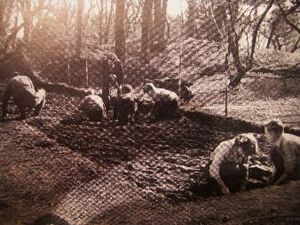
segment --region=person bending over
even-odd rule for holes
[[[43,89],[39,89],[36,91],[33,84],[31,80],[28,76],[18,75],[12,78],[8,83],[4,92],[2,102],[3,103],[2,110],[2,120],[7,116],[7,108],[9,103],[9,99],[12,97],[21,115],[21,119],[25,119],[27,115],[34,109],[34,115],[36,116],[40,115],[42,109],[45,103],[46,99],[46,91]]]
[[[292,134],[284,133],[284,127],[282,122],[278,119],[274,119],[266,123],[265,128],[265,133],[268,139],[273,145],[270,152],[271,160],[275,168],[274,185],[278,185],[286,182],[290,180],[295,180],[300,179],[300,137]]]
[[[106,107],[103,100],[100,96],[95,94],[93,90],[91,90],[88,94],[88,95],[84,97],[81,101],[79,105],[79,109],[92,121],[102,121],[102,119],[106,118]]]
[[[155,119],[163,119],[175,117],[177,114],[178,116],[179,108],[179,102],[178,104],[179,99],[178,95],[174,92],[161,88],[159,88],[155,87],[153,83],[146,83],[143,88],[144,93],[148,94],[153,100],[154,102],[154,106],[152,111],[152,115],[153,115]]]
[[[246,184],[248,177],[249,156],[254,155],[258,153],[258,146],[256,138],[251,134],[241,134],[234,138],[220,143],[211,155],[210,159],[209,168],[209,173],[211,178],[216,181],[220,189],[223,194],[229,194],[234,191],[245,190]]]

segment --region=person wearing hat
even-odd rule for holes
[[[248,176],[249,156],[253,155],[258,154],[258,146],[256,138],[251,134],[241,134],[236,137],[232,139],[221,142],[216,148],[210,157],[209,170],[209,174],[212,179],[217,183],[220,189],[223,194],[229,194],[232,192],[243,190],[245,189]]]
[[[300,137],[298,136],[287,133],[284,132],[284,125],[279,119],[273,119],[265,124],[265,133],[268,139],[273,146],[270,152],[271,160],[273,163],[275,168],[274,185],[278,185],[286,182],[292,180],[300,179]]]

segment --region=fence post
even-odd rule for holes
[[[228,115],[228,88],[226,85],[225,92],[225,117],[229,116]]]
[[[228,86],[230,82],[230,79],[225,79],[225,117],[229,116],[228,115]]]

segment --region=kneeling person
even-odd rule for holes
[[[284,132],[284,128],[283,123],[279,120],[275,119],[268,122],[265,126],[265,132],[268,139],[273,145],[270,153],[271,159],[275,167],[275,177],[274,184],[277,185],[281,184],[290,180],[295,180],[300,179],[300,137],[290,134]]]
[[[174,92],[162,88],[158,88],[153,85],[155,84],[150,83],[146,83],[143,89],[144,93],[146,93],[153,99],[154,103],[154,107],[152,113],[156,120],[157,119],[162,119],[171,118],[177,115],[179,111],[179,105],[178,103],[179,99],[178,95]]]
[[[221,190],[222,194],[228,194],[234,191],[244,190],[245,188],[248,176],[248,160],[250,155],[258,154],[258,146],[256,138],[251,134],[241,134],[235,138],[220,143],[214,151],[210,157],[209,172],[211,178],[216,181]]]
[[[100,96],[95,94],[94,91],[90,91],[90,93],[82,99],[82,100],[79,105],[79,109],[92,121],[102,121],[103,118],[106,118],[106,108],[103,100]]]
[[[46,91],[43,89],[39,89],[36,91],[32,82],[30,78],[26,76],[17,75],[12,78],[9,82],[4,93],[2,101],[3,102],[2,111],[2,118],[5,118],[7,115],[7,109],[10,97],[12,96],[15,104],[20,112],[22,119],[26,119],[27,113],[30,113],[33,108],[34,110],[34,115],[37,116],[40,114],[43,107],[45,103],[46,97]]]

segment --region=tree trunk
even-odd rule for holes
[[[211,0],[210,1],[210,12],[214,23],[214,27],[210,28],[213,29],[213,30],[209,32],[209,36],[208,38],[216,41],[219,42],[223,40],[224,42],[224,36],[226,36],[226,28],[225,30],[226,25],[225,24],[227,19],[226,10],[226,6],[225,8],[224,4],[216,4]],[[212,36],[213,34],[213,38]]]
[[[292,49],[291,48],[291,53],[295,52],[299,47],[298,44],[299,46],[300,40],[300,36],[295,43]]]
[[[166,0],[153,0],[154,2],[153,7],[154,5],[153,22],[151,22],[150,37],[150,49],[152,53],[162,52],[165,48],[165,33],[167,21],[167,7],[168,1]],[[152,21],[152,16],[151,19]]]
[[[161,13],[162,15],[162,9],[161,0],[154,0],[154,11],[153,29],[151,38],[151,42],[150,48],[151,52],[155,53],[160,51],[159,49],[161,41],[161,33],[162,25],[162,18]]]
[[[161,38],[161,51],[162,51],[166,48],[167,42],[166,44],[166,39],[165,34],[166,34],[167,18],[167,14],[168,0],[163,0],[162,10],[161,15],[162,19]]]
[[[281,5],[278,1],[279,0],[277,0],[277,4],[285,22],[293,29],[300,34],[300,27],[297,26],[297,23],[293,23],[292,21],[288,19],[288,15],[295,12],[300,6],[300,2],[299,0],[295,1],[294,5],[289,9],[287,13],[285,12],[284,11]]]
[[[196,1],[194,0],[188,0],[187,2],[188,6],[188,10],[187,23],[187,33],[188,37],[195,37],[195,36],[196,30],[195,32],[196,26],[195,21],[197,12],[196,11]]]
[[[125,4],[126,0],[117,0],[116,3],[116,8],[115,27],[115,52],[117,56],[121,61],[123,64],[125,61],[125,57],[126,51],[125,46],[126,42],[125,37]]]
[[[277,25],[278,24],[274,23],[273,22],[270,34],[268,38],[268,39],[267,43],[266,48],[269,49],[273,38],[273,36],[275,32]]]
[[[14,24],[14,29],[12,30],[17,30],[18,29],[19,15],[19,11],[17,11],[16,14]],[[11,44],[12,48],[14,48],[16,47],[16,43],[17,35],[14,35],[12,41],[12,46]]]
[[[269,3],[263,13],[259,19],[259,20],[255,28],[254,29],[252,37],[252,42],[250,56],[249,55],[250,65],[248,66],[252,66],[255,50],[257,38],[257,35],[261,25],[268,12],[272,6],[275,0],[270,0]]]
[[[114,8],[114,0],[110,0],[110,7],[109,14],[106,15],[106,28],[104,38],[104,43],[107,44],[109,39],[110,31],[112,20]],[[106,12],[109,12],[107,11],[108,7],[108,1],[106,0]]]
[[[266,48],[269,49],[273,39],[273,37],[278,26],[282,18],[281,14],[280,16],[279,14],[276,19],[272,22],[271,23],[271,28],[270,35],[269,35],[267,43]]]
[[[234,78],[230,83],[229,86],[234,87],[239,84],[241,79],[244,77],[245,73],[246,72],[241,63],[240,59],[239,44],[239,40],[236,33],[235,26],[237,22],[237,18],[239,6],[238,5],[238,1],[234,0],[233,3],[231,0],[227,0],[228,15],[229,15],[227,22],[227,27],[228,33],[227,31],[228,45],[228,54],[230,53],[232,56],[234,65],[236,69],[237,73],[237,74]]]
[[[104,29],[103,23],[104,25],[104,0],[100,0],[99,4],[100,2],[99,17],[99,45],[102,45],[103,43],[103,32],[104,34],[103,29],[104,31],[103,27]]]
[[[31,27],[32,21],[31,8],[31,1],[23,1],[25,2],[21,3],[23,7],[22,6],[22,11],[24,27],[24,42],[27,43],[28,43],[30,39]]]
[[[77,17],[76,26],[77,26],[76,30],[77,28],[76,46],[76,55],[78,56],[82,55],[81,54],[83,42],[83,18],[84,4],[84,0],[78,0]]]
[[[228,9],[229,13],[228,28],[228,49],[231,54],[233,58],[234,64],[236,68],[238,73],[242,73],[243,69],[240,61],[239,48],[238,38],[236,33],[235,26],[237,18],[238,12],[238,3],[236,0],[233,4],[230,0],[228,0]]]
[[[280,52],[282,48],[282,44],[281,44],[278,36],[277,35],[275,39],[277,46],[277,47]]]
[[[142,30],[141,39],[141,54],[143,60],[148,61],[148,55],[150,40],[150,30],[152,19],[152,10],[153,0],[145,0],[142,11],[142,21],[141,26]]]
[[[0,36],[4,35],[4,29],[5,31],[4,26],[4,0],[0,0]]]

